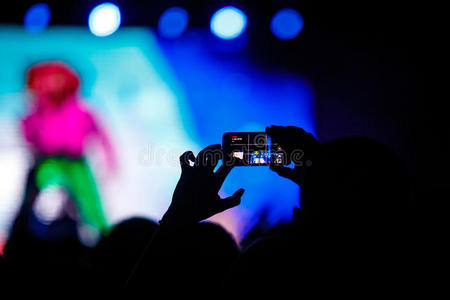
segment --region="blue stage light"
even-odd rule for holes
[[[189,16],[186,10],[180,7],[171,7],[164,12],[161,16],[158,22],[158,31],[160,35],[166,38],[172,39],[180,37],[184,32],[187,28]]]
[[[244,12],[239,9],[232,6],[228,6],[220,9],[212,16],[210,26],[212,32],[218,37],[222,39],[228,40],[233,39],[241,35],[246,28],[247,24],[247,18]]]
[[[50,9],[48,5],[44,3],[39,3],[30,7],[26,13],[24,17],[24,22],[25,30],[30,33],[37,33],[43,31],[48,25],[50,21],[50,15],[51,17]]]
[[[304,22],[302,17],[299,12],[294,9],[290,8],[285,8],[278,11],[273,17],[270,24],[271,30],[276,37],[282,40],[288,40],[292,39],[298,35],[303,28]]]
[[[106,43],[101,39],[95,38],[84,28],[50,28],[44,32],[42,38],[32,38],[20,28],[0,26],[0,116],[0,123],[6,125],[0,140],[12,141],[13,147],[1,148],[0,163],[0,242],[10,227],[9,220],[13,220],[18,196],[29,165],[20,137],[17,133],[18,112],[25,112],[26,99],[23,93],[23,72],[32,61],[40,61],[58,57],[66,61],[79,71],[83,82],[82,94],[87,97],[113,135],[121,169],[111,181],[102,187],[112,225],[137,214],[152,219],[160,219],[171,202],[168,196],[172,193],[180,174],[178,156],[188,148],[195,153],[207,145],[219,143],[224,131],[263,131],[266,126],[271,124],[299,126],[310,132],[315,132],[315,103],[312,85],[304,77],[267,68],[263,70],[241,55],[225,55],[216,49],[216,44],[240,44],[241,38],[231,42],[213,38],[201,28],[193,28],[175,43],[156,40],[154,34],[145,28],[123,28],[123,34],[118,34]],[[299,186],[279,176],[267,167],[234,168],[227,178],[220,193],[222,197],[230,196],[239,188],[246,189],[242,204],[217,216],[214,221],[222,225],[238,239],[242,238],[258,219],[261,212],[268,212],[267,220],[271,226],[292,219],[292,207],[299,205]],[[149,180],[157,181],[158,185],[148,184]],[[123,201],[124,195],[128,195],[128,201]]]
[[[103,37],[110,35],[116,31],[119,27],[121,22],[121,14],[119,8],[115,5],[111,3],[104,3],[95,7],[91,12],[89,16],[89,27],[91,31],[94,35]]]

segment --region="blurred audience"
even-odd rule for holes
[[[313,290],[317,293],[327,292],[351,294],[383,293],[398,294],[407,289],[411,292],[419,287],[425,260],[420,246],[422,237],[415,230],[414,221],[411,217],[408,193],[408,174],[400,158],[383,145],[371,139],[360,137],[341,138],[321,145],[312,135],[297,127],[270,126],[265,131],[292,156],[294,168],[270,166],[274,172],[301,186],[300,208],[294,208],[294,218],[289,222],[269,229],[262,213],[262,219],[244,240],[242,250],[229,233],[219,225],[203,221],[214,215],[240,204],[245,190],[239,189],[232,196],[222,199],[217,193],[233,167],[223,164],[216,169],[219,162],[213,154],[221,151],[221,145],[212,145],[202,150],[197,156],[188,150],[180,158],[181,176],[174,192],[171,204],[159,224],[143,218],[132,218],[119,224],[92,249],[82,246],[75,235],[58,240],[45,241],[36,239],[27,231],[26,220],[17,221],[5,250],[6,263],[0,260],[0,277],[8,271],[16,282],[49,286],[57,283],[63,285],[77,285],[115,289],[162,291],[167,295],[178,293],[191,294],[202,297],[207,296],[277,293],[281,296],[296,295],[305,290]]]
[[[131,218],[120,223],[114,227],[110,235],[103,237],[94,250],[93,255],[93,259],[94,269],[100,283],[106,287],[120,289],[124,287],[129,275],[132,271],[135,265],[158,226],[154,221],[142,218]]]
[[[0,282],[5,283],[6,283],[7,277],[7,269],[6,264],[2,255],[0,253]]]
[[[314,149],[315,153],[308,154],[314,161],[310,169],[299,172],[280,170],[275,171],[297,182],[301,182],[302,193],[301,204],[302,210],[297,210],[292,222],[273,229],[243,253],[231,278],[231,286],[237,290],[258,291],[264,286],[264,291],[293,291],[300,286],[304,289],[313,289],[317,292],[329,290],[352,292],[362,289],[366,291],[401,291],[405,286],[398,283],[398,277],[416,282],[420,275],[410,262],[419,253],[414,249],[411,228],[408,217],[408,181],[407,173],[400,159],[378,142],[365,138],[355,138],[337,139]],[[291,143],[297,143],[300,148],[303,139],[293,139]],[[296,168],[305,167],[300,164]]]

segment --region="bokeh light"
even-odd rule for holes
[[[44,30],[48,25],[50,21],[51,16],[50,9],[48,5],[44,3],[39,3],[30,7],[27,11],[24,16],[24,26],[26,31],[30,33],[38,33]]]
[[[121,14],[119,8],[115,5],[111,3],[104,3],[95,7],[91,12],[89,16],[89,27],[91,31],[94,35],[103,37],[110,35],[116,31],[119,27],[121,22]]]
[[[232,6],[226,6],[215,12],[211,19],[210,27],[212,32],[218,37],[222,39],[228,40],[233,39],[237,37],[243,33],[246,28],[247,24],[247,18],[244,12],[237,8]]]
[[[41,223],[48,225],[59,218],[62,214],[61,212],[65,204],[68,200],[68,195],[67,191],[63,188],[55,185],[51,185],[40,192],[37,197],[33,205],[33,211]]]
[[[186,10],[180,7],[171,7],[164,12],[161,16],[158,22],[158,31],[160,35],[166,38],[170,39],[174,39],[180,37],[184,33],[186,29],[188,24],[189,16]]]
[[[294,9],[290,8],[285,8],[278,11],[272,18],[270,26],[271,30],[276,37],[282,40],[289,40],[295,38],[301,31],[303,27],[304,23],[303,19],[299,12]]]

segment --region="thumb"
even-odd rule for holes
[[[276,172],[279,176],[287,178],[291,180],[295,181],[296,175],[296,171],[293,169],[288,167],[278,166],[271,165],[270,168],[272,171]]]
[[[239,189],[231,196],[221,200],[221,204],[220,211],[223,211],[236,206],[240,204],[241,202],[241,198],[243,194],[246,191],[243,189]]]

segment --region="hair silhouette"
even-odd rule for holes
[[[97,246],[94,252],[94,261],[96,273],[100,277],[102,284],[109,287],[113,287],[117,289],[123,288],[130,274],[139,258],[158,226],[154,221],[148,219],[135,217],[124,221],[115,226],[109,235],[103,238]]]

